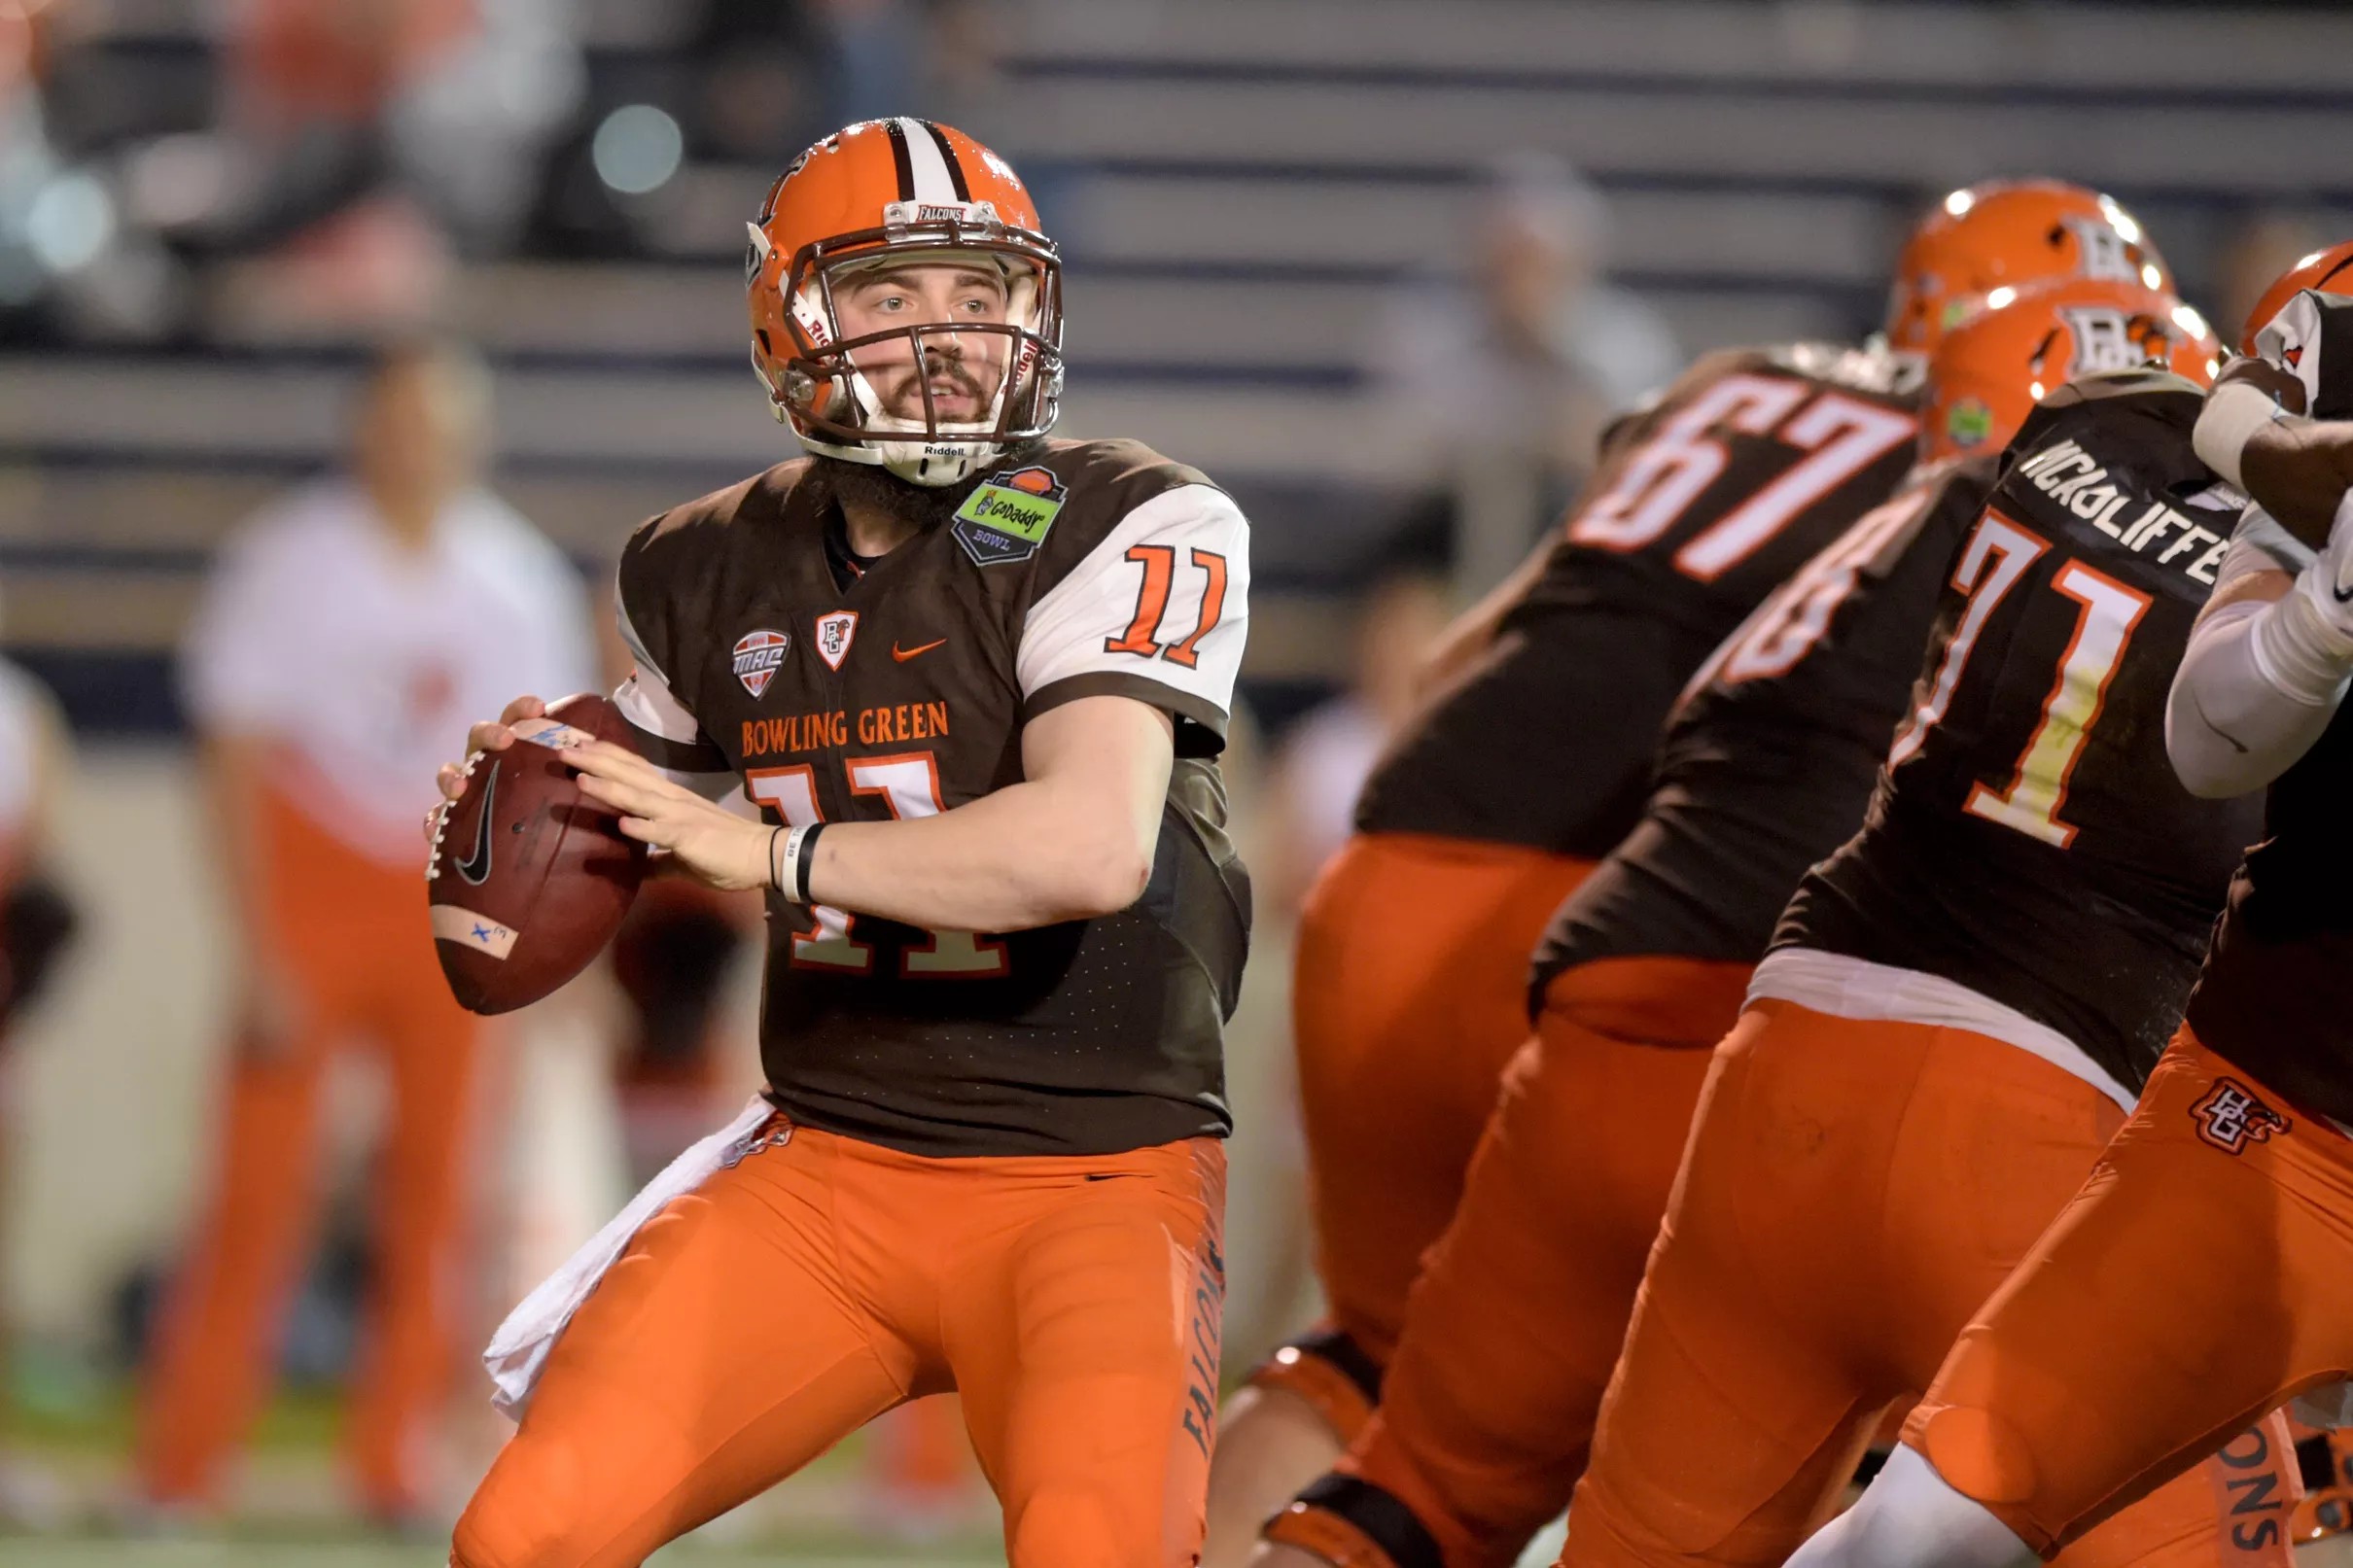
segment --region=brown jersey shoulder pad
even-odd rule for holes
[[[625,638],[638,657],[649,660],[666,680],[675,664],[679,634],[700,629],[688,609],[699,586],[716,572],[724,570],[725,551],[720,545],[754,517],[772,517],[811,468],[810,459],[792,460],[665,511],[641,524],[624,543],[616,574],[618,611]]]
[[[1033,595],[1043,596],[1090,555],[1139,507],[1172,490],[1198,485],[1215,486],[1203,471],[1167,458],[1138,440],[1115,438],[1095,440],[1046,440],[1024,452],[1022,465],[1000,470],[1009,476],[1042,469],[1052,481],[1058,504],[1048,530],[1037,540],[1032,579]]]

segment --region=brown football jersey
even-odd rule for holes
[[[1069,700],[1112,693],[1150,703],[1175,718],[1176,756],[1148,888],[1135,906],[1106,917],[1006,933],[925,929],[772,894],[760,1045],[773,1099],[807,1124],[925,1155],[1106,1153],[1228,1131],[1219,1037],[1237,994],[1248,931],[1248,883],[1224,831],[1225,804],[1216,765],[1247,621],[1247,533],[1242,513],[1201,474],[1128,441],[1042,441],[974,484],[949,520],[868,563],[850,556],[821,470],[802,459],[659,516],[633,536],[619,566],[619,610],[637,670],[616,697],[650,757],[712,795],[739,784],[771,822],[908,819],[950,810],[1022,779],[1021,731],[1027,720]]]
[[[1993,484],[1993,463],[1980,459],[1918,471],[1894,497],[1868,512],[1785,582],[1723,644],[1692,682],[1667,725],[1643,819],[1556,914],[1531,964],[1531,1005],[1555,973],[1606,957],[1670,956],[1751,964],[1763,957],[1790,894],[1812,864],[1846,840],[1860,822],[1911,686],[1952,551]]]
[[[1915,391],[1903,361],[1829,345],[1798,344],[1717,353],[1696,363],[1651,405],[1612,427],[1588,493],[1570,511],[1538,577],[1508,612],[1489,652],[1394,745],[1364,788],[1356,819],[1360,831],[1413,832],[1530,847],[1593,859],[1607,853],[1639,818],[1661,727],[1688,678],[1774,587],[1891,492],[1914,459]]]
[[[1808,948],[1953,982],[2066,1038],[2122,1088],[2137,1092],[2180,1017],[2233,864],[2260,824],[2254,800],[2197,800],[2172,775],[2163,735],[2167,693],[2196,614],[2213,588],[2236,497],[2221,490],[2189,443],[2202,396],[2192,382],[2146,368],[2089,378],[2055,391],[2027,420],[2009,449],[2000,484],[1949,564],[1911,705],[1860,832],[1806,878],[1775,935],[1775,948]]]

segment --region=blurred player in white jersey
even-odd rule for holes
[[[412,343],[382,355],[356,408],[352,476],[299,490],[255,518],[225,550],[183,651],[183,675],[228,906],[236,1009],[215,1157],[195,1230],[154,1344],[139,1444],[140,1483],[151,1504],[193,1511],[215,1502],[224,1463],[265,1394],[279,1312],[299,1273],[314,1206],[322,1071],[336,1046],[362,1042],[380,1053],[391,1104],[377,1174],[370,1318],[356,1369],[346,1454],[361,1506],[386,1521],[412,1516],[422,1506],[421,1438],[455,1360],[451,1314],[475,1065],[475,1024],[449,996],[428,938],[416,819],[433,798],[417,786],[474,714],[515,689],[578,690],[594,680],[582,586],[558,550],[476,481],[489,416],[488,383],[477,362],[450,344]]]
[[[74,923],[70,908],[43,873],[50,819],[68,753],[64,728],[52,697],[28,673],[0,659],[0,1049],[5,1047],[11,1024],[48,980],[54,958],[71,935]],[[6,1104],[6,1081],[0,1079],[0,1107]]]
[[[49,692],[18,666],[0,658],[0,1141],[12,1137],[15,1129],[14,1077],[7,1052],[15,1027],[54,974],[57,959],[73,938],[76,922],[73,906],[47,874],[53,812],[71,756],[63,724]],[[0,1446],[0,1523],[38,1527],[54,1512],[55,1486],[38,1467],[19,1461]],[[0,1365],[7,1359],[8,1324],[0,1316]]]

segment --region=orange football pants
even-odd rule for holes
[[[2301,1112],[2203,1045],[2185,1025],[2161,1059],[2131,1116],[2081,1188],[2005,1284],[1973,1316],[1905,1428],[1904,1442],[1924,1453],[1951,1486],[1980,1501],[2046,1556],[2216,1451],[2227,1466],[2249,1446],[2240,1434],[2259,1413],[2353,1371],[2353,1141],[2327,1121]],[[2233,1536],[2260,1547],[2285,1510],[2256,1509],[2277,1495],[2245,1487],[2234,1505]]]
[[[1317,1262],[1332,1322],[1377,1364],[1393,1351],[1421,1256],[1452,1218],[1505,1065],[1528,1034],[1527,965],[1551,915],[1592,869],[1593,863],[1523,848],[1406,834],[1359,834],[1325,868],[1304,906],[1296,947],[1294,1027]]]
[[[1832,1511],[1887,1407],[1900,1408],[1928,1383],[1959,1332],[2074,1194],[2125,1114],[2105,1093],[2019,1047],[1970,1031],[1902,1022],[1847,1020],[1776,999],[1751,1006],[1715,1057],[1675,1191],[1600,1417],[1589,1469],[1575,1492],[1564,1568],[1779,1565]],[[2283,1527],[2295,1498],[2295,1457],[2277,1419],[2242,1436],[2235,1460],[2187,1474],[2068,1549],[2070,1568],[2287,1568]],[[2169,1321],[2168,1292],[2140,1280],[2135,1320]],[[2070,1351],[2091,1352],[2112,1325],[2101,1320]],[[2104,1418],[2138,1424],[2129,1400]]]
[[[421,1504],[420,1436],[447,1391],[460,1355],[452,1310],[460,1300],[464,1170],[475,1088],[475,1020],[451,999],[426,925],[421,845],[418,868],[390,869],[349,848],[290,802],[268,800],[262,842],[268,932],[297,991],[298,1029],[282,1054],[264,1059],[238,1050],[228,1064],[209,1195],[159,1321],[144,1392],[137,1466],[147,1495],[162,1503],[205,1503],[215,1498],[226,1457],[241,1440],[269,1385],[278,1325],[299,1272],[316,1208],[321,1080],[336,1046],[362,1040],[380,1054],[388,1082],[391,1119],[375,1169],[370,1313],[345,1431],[346,1453],[364,1504],[379,1513],[406,1513]]]
[[[912,1398],[956,1388],[981,1467],[1001,1501],[1012,1568],[1190,1568],[1200,1548],[1217,1383],[1224,1152],[1203,1138],[1107,1156],[931,1159],[786,1123],[776,1117],[764,1144],[655,1216],[589,1297],[555,1346],[526,1415],[457,1525],[455,1568],[623,1568],[792,1473],[865,1422]]]
[[[1510,1564],[1536,1529],[1563,1509],[1584,1464],[1594,1423],[1668,1196],[1713,1047],[1738,1016],[1750,966],[1673,957],[1597,960],[1562,972],[1549,985],[1536,1035],[1515,1057],[1469,1170],[1460,1206],[1413,1286],[1403,1335],[1386,1376],[1383,1404],[1341,1465],[1403,1501],[1434,1539],[1449,1568]]]

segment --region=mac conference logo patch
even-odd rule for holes
[[[762,695],[781,667],[790,646],[790,635],[779,630],[763,628],[752,631],[737,641],[732,649],[732,672],[755,700]]]

